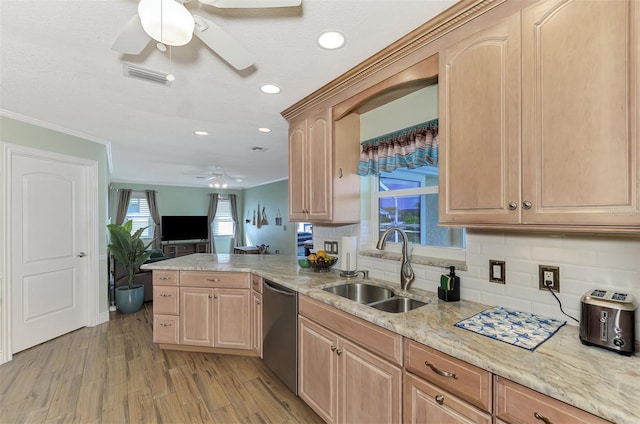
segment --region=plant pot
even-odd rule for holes
[[[115,291],[116,303],[117,309],[123,314],[134,313],[140,310],[144,301],[144,285],[134,285],[133,289],[129,291],[128,286],[117,287]]]

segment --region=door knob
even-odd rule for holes
[[[86,253],[81,251],[77,256],[77,257],[81,257],[81,258],[86,256]]]

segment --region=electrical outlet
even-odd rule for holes
[[[549,287],[552,291],[560,293],[559,267],[555,266],[539,265],[539,289],[547,291]]]
[[[504,284],[506,283],[506,278],[505,274],[506,270],[506,265],[505,261],[489,260],[489,266],[490,276],[489,280],[492,282]]]

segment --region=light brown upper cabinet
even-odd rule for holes
[[[441,53],[440,71],[441,149],[440,222],[449,225],[508,228],[517,223],[517,228],[601,231],[611,232],[638,231],[640,224],[640,145],[638,133],[640,81],[638,63],[640,55],[640,5],[631,0],[610,1],[547,0],[539,2],[500,22],[444,49]]]
[[[360,218],[359,197],[360,183],[356,173],[359,154],[359,116],[350,115],[334,123],[331,108],[308,112],[291,119],[289,129],[289,221],[340,223],[358,223]]]

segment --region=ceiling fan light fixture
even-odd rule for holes
[[[183,4],[178,3],[174,0],[141,0],[138,6],[138,12],[143,29],[153,39],[161,43],[172,46],[182,46],[187,44],[191,39],[193,35],[194,25],[194,21],[193,17]]]
[[[318,42],[321,47],[325,49],[332,50],[337,49],[343,46],[345,42],[345,38],[341,33],[334,31],[329,31],[319,35]]]

